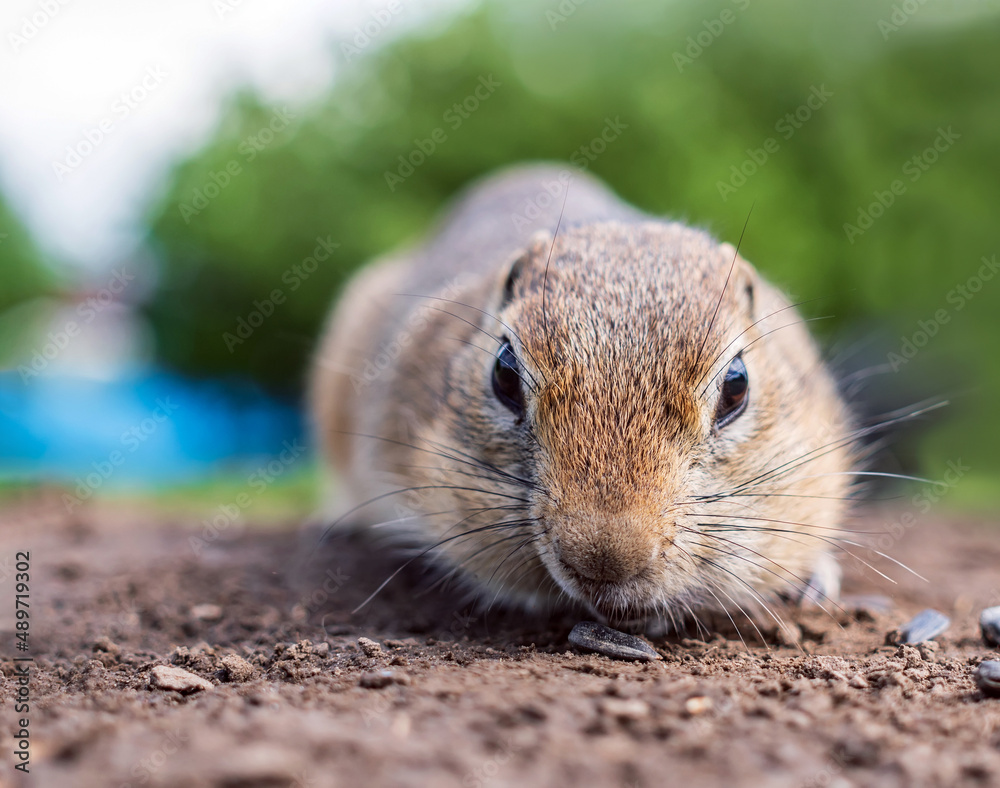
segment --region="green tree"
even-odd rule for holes
[[[942,379],[961,390],[979,383],[981,393],[1000,387],[1000,358],[986,349],[1000,328],[1000,277],[959,306],[948,298],[1000,251],[992,215],[997,207],[1000,139],[1000,15],[979,8],[960,18],[953,5],[928,3],[911,15],[894,16],[893,5],[853,1],[824,5],[737,0],[704,4],[550,4],[489,0],[444,27],[416,31],[347,59],[327,97],[304,109],[260,151],[255,146],[275,112],[250,94],[236,97],[211,143],[177,168],[163,199],[150,216],[150,241],[162,264],[162,286],[149,309],[163,360],[182,370],[207,376],[228,372],[250,374],[275,389],[296,390],[329,301],[350,273],[373,256],[425,233],[441,205],[468,180],[508,163],[532,159],[571,160],[585,165],[638,206],[707,227],[733,243],[753,205],[743,249],[749,260],[807,304],[808,314],[836,316],[816,328],[831,337],[853,331],[874,337],[866,351],[872,363],[896,364],[886,383],[903,402],[941,391]],[[925,444],[925,455],[943,461],[962,455],[979,470],[999,467],[992,449],[1000,434],[987,397],[972,395],[954,410],[956,421]],[[243,343],[225,340],[277,288],[285,299]],[[294,292],[288,282],[322,237],[340,245]],[[912,361],[900,353],[941,308],[950,315]],[[233,161],[240,169],[196,214],[182,210],[213,184]],[[483,78],[500,85],[472,112],[462,106]],[[609,121],[626,127],[612,143],[595,144]]]
[[[30,235],[2,198],[0,198],[0,314],[30,299],[53,292],[56,277],[45,264],[41,254]]]

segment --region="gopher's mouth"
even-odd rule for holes
[[[579,575],[560,560],[560,572],[553,572],[553,577],[561,588],[574,599],[585,605],[596,615],[609,622],[640,619],[656,611],[658,597],[653,579],[645,572],[630,578],[618,581],[594,580]]]

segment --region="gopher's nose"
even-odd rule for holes
[[[579,545],[563,549],[562,560],[566,567],[581,578],[594,582],[619,583],[626,581],[640,574],[646,570],[652,558],[652,548],[642,541],[625,545]]]

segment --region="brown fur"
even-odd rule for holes
[[[555,190],[558,170],[537,166],[509,171],[471,189],[424,247],[365,270],[341,299],[314,365],[312,404],[321,443],[357,503],[382,494],[368,521],[391,521],[390,530],[426,548],[446,540],[430,552],[482,589],[516,604],[545,605],[567,596],[604,615],[680,613],[701,606],[743,607],[806,582],[844,516],[850,470],[849,417],[798,313],[731,248],[690,227],[646,216],[623,204],[594,180],[578,174],[571,183],[560,230],[552,240],[564,193],[531,221],[518,221],[525,204]],[[522,370],[527,413],[521,422],[497,400],[490,385],[499,339],[510,339]],[[751,381],[747,412],[721,430],[712,425],[723,376],[740,349]],[[418,488],[399,506],[401,488]]]

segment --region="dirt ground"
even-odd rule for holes
[[[69,518],[51,501],[24,500],[0,510],[0,652],[3,656],[0,784],[37,786],[590,786],[740,785],[831,786],[1000,785],[1000,700],[985,699],[974,687],[973,668],[992,652],[981,642],[976,622],[980,608],[1000,601],[1000,531],[974,522],[929,520],[908,530],[890,552],[927,576],[927,584],[895,570],[898,587],[855,569],[849,572],[846,593],[892,595],[893,607],[883,613],[855,601],[851,614],[785,611],[796,626],[784,634],[763,626],[766,646],[744,625],[745,647],[734,631],[651,639],[664,660],[640,665],[572,651],[566,640],[574,620],[543,621],[455,606],[446,594],[420,592],[428,585],[418,572],[406,571],[360,614],[350,613],[397,565],[356,544],[341,543],[319,550],[314,531],[233,526],[206,541],[193,525],[135,510],[96,505]],[[31,678],[29,685],[30,775],[12,770],[20,717],[15,711],[15,552],[30,550],[30,635]],[[923,607],[936,607],[954,618],[938,647],[887,647],[885,635]],[[156,666],[179,666],[212,684],[187,693],[152,686]],[[857,527],[881,530],[900,513],[871,514]]]

